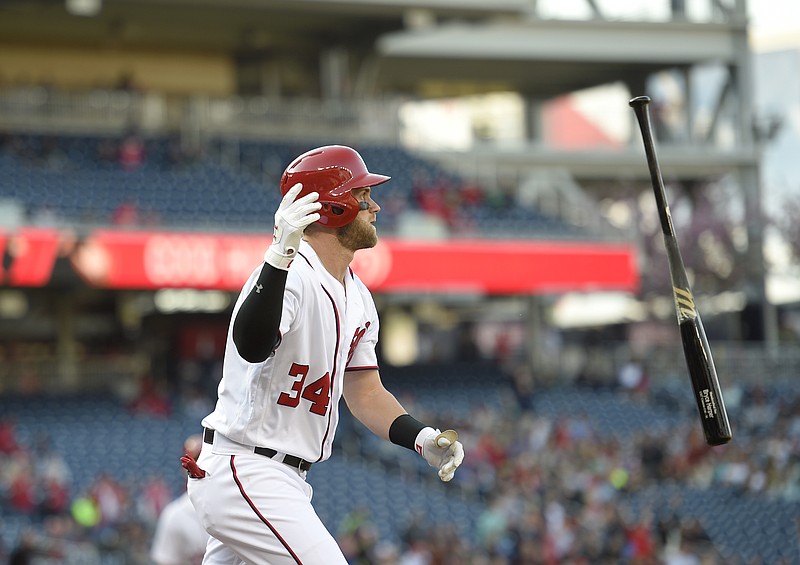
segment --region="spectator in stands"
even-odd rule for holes
[[[27,451],[17,451],[11,463],[8,497],[11,507],[18,512],[27,515],[33,515],[36,511],[38,505],[37,492],[31,456]]]
[[[69,503],[70,499],[68,483],[63,482],[52,478],[47,478],[42,481],[40,486],[41,498],[39,505],[40,512],[42,516],[61,515],[69,510]]]
[[[201,565],[209,536],[200,523],[186,492],[185,492],[168,504],[159,515],[150,551],[150,557],[156,565]],[[202,436],[193,434],[184,441],[184,452],[190,455],[195,459],[199,456],[202,445]]]
[[[647,511],[641,513],[641,517],[637,520],[633,520],[626,526],[626,546],[622,555],[629,561],[635,563],[654,563],[656,556],[656,549],[654,535],[655,534],[652,522],[652,518]]]
[[[645,478],[656,481],[662,480],[664,476],[664,464],[666,456],[663,444],[657,434],[649,433],[645,431],[643,434],[643,439],[640,443],[640,457],[642,473]]]
[[[82,493],[73,499],[70,506],[70,514],[75,524],[86,530],[92,530],[100,524],[101,519],[100,512],[96,500],[88,493],[84,494]]]
[[[120,144],[118,152],[118,162],[123,170],[131,172],[138,170],[144,164],[146,157],[145,143],[142,137],[134,132],[131,132],[124,137]]]
[[[345,517],[342,522],[337,540],[348,563],[352,565],[371,565],[378,560],[376,553],[377,546],[379,539],[371,520],[369,508],[359,507]]]
[[[166,383],[146,374],[139,377],[139,389],[137,395],[130,404],[129,408],[134,413],[162,417],[168,417],[171,413],[172,409]]]
[[[149,525],[154,524],[165,508],[171,502],[172,494],[169,485],[161,473],[154,473],[147,478],[141,486],[139,494],[136,498],[136,510],[137,518],[142,522]]]
[[[454,185],[453,180],[443,173],[431,180],[425,172],[417,171],[414,176],[412,188],[412,195],[420,209],[430,215],[441,218],[451,231],[458,232],[466,230],[469,226],[465,221],[461,212],[462,206],[462,197],[461,186]]]
[[[118,537],[111,542],[110,546],[120,553],[121,563],[136,565],[150,565],[149,550],[148,544],[150,540],[150,534],[144,523],[134,520],[127,520],[117,529]]]
[[[202,160],[206,157],[204,145],[196,140],[188,140],[184,138],[178,133],[173,133],[169,138],[167,145],[166,159],[169,166],[178,169],[184,169]],[[280,176],[280,170],[274,179],[270,177],[266,177],[269,181],[273,180],[277,182]]]
[[[41,139],[38,158],[41,163],[46,167],[53,170],[63,170],[69,167],[70,161],[60,142],[59,137],[48,135]]]
[[[66,512],[69,507],[71,472],[63,456],[54,449],[50,437],[46,435],[39,435],[34,448],[35,457],[34,461],[36,482],[39,493],[38,503],[39,511],[42,516],[57,515]]]
[[[34,531],[24,531],[21,536],[18,543],[9,556],[8,565],[33,565],[36,557],[41,553],[37,546],[37,540]]]
[[[400,556],[399,563],[402,565],[426,565],[432,562],[432,558],[430,546],[430,539],[431,527],[427,519],[424,515],[416,514],[412,514],[408,520],[408,524],[402,534],[402,539],[404,548]]]
[[[133,200],[127,199],[121,202],[114,210],[112,216],[112,224],[119,227],[131,227],[139,225],[139,210],[137,205]]]
[[[677,543],[677,547],[670,547],[664,554],[663,565],[701,565],[700,559],[692,549],[688,541],[681,538]]]
[[[16,437],[16,432],[14,420],[11,417],[7,417],[0,420],[0,454],[10,455],[17,452],[20,448],[19,444]]]
[[[680,517],[680,508],[683,503],[683,498],[681,494],[673,494],[670,498],[666,508],[661,511],[659,516],[655,522],[655,530],[658,537],[658,541],[665,552],[669,552],[677,546],[681,537],[681,529],[682,525]]]
[[[536,390],[533,373],[529,363],[522,363],[511,370],[512,382],[512,386],[516,401],[520,410],[525,412],[533,410],[533,403]]]
[[[111,138],[103,138],[97,143],[96,154],[96,158],[99,163],[106,163],[108,164],[117,162],[118,150],[116,141]]]
[[[482,189],[477,183],[467,180],[463,180],[459,188],[460,194],[460,206],[468,208],[476,208],[482,206],[485,200],[485,195]]]
[[[474,324],[470,323],[464,323],[457,328],[456,347],[456,355],[458,360],[464,362],[477,362],[481,360],[481,355],[476,338],[476,332]]]
[[[756,386],[751,390],[750,399],[743,411],[743,419],[752,430],[757,433],[762,433],[774,427],[775,421],[778,413],[773,402],[771,402],[765,389],[761,386]]]
[[[489,501],[487,507],[481,514],[478,519],[476,540],[481,547],[488,549],[493,549],[503,542],[509,526],[509,511],[507,495],[499,492],[489,493]]]
[[[106,473],[102,473],[95,481],[91,487],[90,492],[90,496],[99,511],[100,527],[112,527],[117,525],[123,521],[129,504],[129,494],[122,484],[121,484]]]
[[[640,396],[646,392],[648,384],[647,374],[641,360],[632,355],[619,369],[617,376],[617,384],[622,390],[627,391],[633,395]]]

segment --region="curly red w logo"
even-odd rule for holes
[[[357,329],[351,341],[346,364],[349,364],[354,354],[355,349],[362,338],[365,334],[371,323],[366,321],[365,327]]]

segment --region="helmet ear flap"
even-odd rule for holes
[[[329,201],[322,201],[320,212],[321,217],[318,223],[330,227],[336,228],[345,225],[354,219],[358,212],[354,206],[340,206],[338,203]]]
[[[341,207],[334,204],[328,203],[323,203],[322,208],[324,211],[334,216],[340,216],[345,213],[345,209]]]

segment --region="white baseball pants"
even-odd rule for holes
[[[321,521],[311,504],[313,489],[304,479],[305,473],[263,456],[251,453],[241,453],[234,455],[213,454],[210,445],[204,445],[197,464],[207,473],[202,479],[188,478],[187,491],[203,526],[212,537],[209,541],[202,565],[348,565],[336,541]]]

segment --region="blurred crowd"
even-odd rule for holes
[[[112,555],[121,563],[149,563],[147,556],[152,530],[159,515],[174,495],[165,477],[145,476],[134,484],[121,482],[102,472],[83,490],[75,491],[72,471],[59,451],[53,448],[47,436],[40,435],[30,444],[18,439],[13,419],[8,418],[0,422],[0,521],[8,527],[17,519],[24,525],[13,547],[4,547],[0,536],[0,562],[12,565],[57,564],[86,564],[100,563],[101,555]]]
[[[460,538],[447,524],[427,524],[423,515],[410,524],[398,547],[377,539],[365,519],[344,532],[343,545],[351,550],[352,563],[413,565],[609,565],[623,563],[641,565],[793,565],[800,557],[800,517],[773,517],[777,522],[795,519],[786,526],[796,534],[782,539],[796,557],[778,561],[728,552],[712,539],[703,520],[682,510],[690,489],[722,489],[730,497],[753,497],[800,502],[800,397],[757,385],[740,391],[749,401],[736,414],[734,442],[714,448],[706,445],[700,425],[693,416],[680,426],[660,431],[644,428],[624,437],[603,437],[592,425],[590,415],[574,414],[555,419],[538,415],[533,407],[538,388],[530,382],[530,372],[516,373],[516,396],[503,410],[480,408],[471,414],[429,415],[455,421],[468,454],[455,479],[463,490],[486,502],[473,539]],[[645,381],[631,387],[619,382],[615,393],[634,402],[654,403]],[[731,520],[735,517],[719,515],[719,520]],[[659,490],[669,491],[669,496],[658,495]],[[648,499],[644,493],[657,493]]]
[[[535,398],[544,390],[525,371],[517,373],[507,404],[501,408],[477,407],[470,413],[439,414],[436,418],[454,422],[468,454],[452,485],[464,497],[484,504],[473,535],[465,536],[449,523],[429,523],[424,515],[399,525],[397,539],[381,539],[366,507],[345,517],[337,524],[330,524],[353,565],[597,565],[625,563],[639,565],[767,565],[767,560],[736,558],[712,539],[703,520],[681,511],[683,494],[674,490],[666,503],[662,496],[649,499],[642,494],[675,485],[694,489],[723,488],[731,496],[754,496],[789,501],[800,501],[800,397],[759,386],[742,391],[749,400],[735,416],[735,441],[723,446],[707,447],[695,418],[667,431],[639,430],[626,437],[602,437],[592,425],[588,415],[576,413],[553,419],[536,413]],[[71,470],[43,436],[26,445],[16,437],[14,422],[7,418],[0,427],[0,516],[26,516],[31,527],[23,531],[14,547],[0,548],[0,553],[8,564],[39,563],[100,563],[99,555],[115,555],[119,563],[146,564],[153,531],[159,514],[174,495],[162,477],[144,477],[135,484],[117,482],[113,476],[101,475],[83,492],[72,492]],[[654,402],[647,390],[619,387],[615,393],[634,402]],[[342,441],[364,441],[356,435]],[[434,480],[429,487],[442,488]]]

